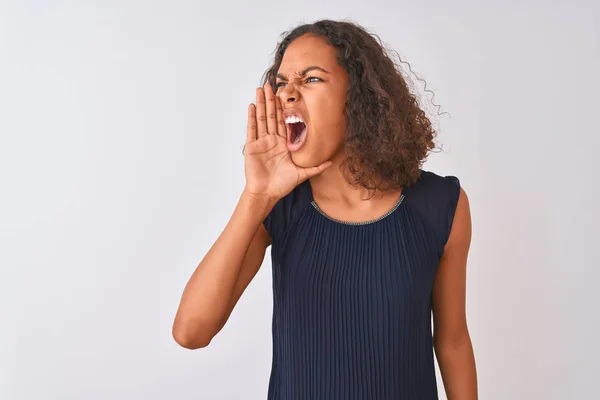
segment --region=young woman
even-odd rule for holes
[[[249,106],[247,140],[244,148],[246,185],[228,225],[198,266],[186,287],[173,326],[174,339],[190,350],[203,347],[222,329],[238,300],[262,264],[266,248],[271,245],[274,299],[273,320],[273,359],[268,399],[344,400],[359,399],[438,399],[433,350],[439,363],[448,399],[477,399],[475,362],[465,314],[466,266],[471,234],[469,201],[456,176],[441,176],[420,168],[432,147],[435,133],[399,71],[375,38],[356,24],[327,20],[297,27],[278,45],[273,66],[266,72],[264,88],[257,88],[256,103]]]

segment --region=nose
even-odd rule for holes
[[[294,84],[290,83],[289,83],[284,87],[280,88],[277,94],[280,99],[283,103],[293,103],[299,100],[299,94]]]

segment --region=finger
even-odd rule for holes
[[[256,91],[256,112],[257,132],[257,136],[260,137],[268,134],[266,120],[266,105],[265,94],[262,88],[258,87]]]
[[[266,99],[266,106],[267,128],[267,132],[272,135],[277,135],[277,114],[275,96],[271,85],[267,83],[264,88],[264,91]]]
[[[248,108],[248,112],[247,133],[247,143],[257,140],[257,134],[256,111],[256,107],[254,104],[250,104]]]
[[[275,100],[277,119],[277,135],[282,136],[280,137],[286,138],[287,136],[287,131],[283,115],[282,105],[280,99],[276,95]]]
[[[334,163],[331,161],[326,161],[318,166],[309,168],[301,168],[299,171],[300,177],[299,175],[300,181],[300,183],[321,173],[324,171]]]

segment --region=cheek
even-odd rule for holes
[[[318,141],[323,151],[327,152],[328,156],[337,151],[342,147],[345,139],[345,119],[343,113],[336,109],[335,112],[331,113],[328,118],[325,119],[323,124],[320,128]]]
[[[340,122],[339,118],[319,120],[322,122],[315,127],[315,135],[308,138],[306,149],[306,157],[308,157],[305,163],[312,165],[317,165],[327,160],[333,160],[343,149],[345,140],[344,135],[343,118]]]
[[[311,120],[311,126],[315,132],[315,142],[317,141],[322,145],[329,147],[338,145],[344,139],[345,123],[344,106],[330,96],[323,96],[317,100],[308,104]]]
[[[343,143],[345,130],[344,125],[344,120],[343,116],[336,116],[336,118],[331,120],[327,125],[324,130],[324,139],[327,143],[328,147],[333,147],[337,148]]]

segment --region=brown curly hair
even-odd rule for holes
[[[346,128],[344,142],[346,157],[342,165],[347,181],[353,185],[359,185],[367,189],[383,191],[405,187],[414,184],[420,176],[420,169],[428,154],[434,147],[435,132],[429,119],[419,105],[416,96],[411,92],[401,71],[388,55],[381,40],[354,22],[344,21],[321,20],[313,23],[300,25],[288,32],[284,32],[275,50],[273,64],[263,75],[262,84],[269,83],[276,88],[275,80],[285,52],[292,41],[305,34],[312,34],[325,38],[329,44],[337,49],[337,62],[348,72],[349,80],[345,110]]]

